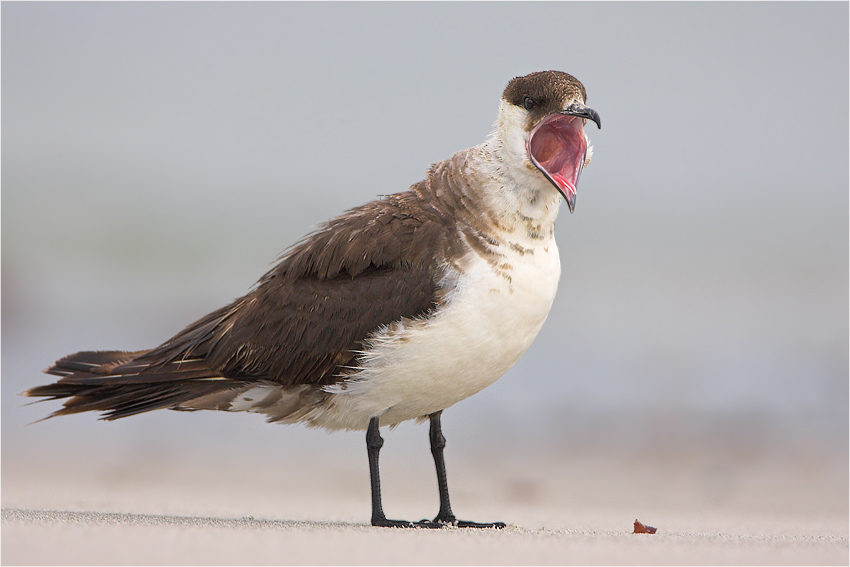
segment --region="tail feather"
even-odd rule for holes
[[[109,374],[113,369],[150,351],[127,352],[123,351],[84,351],[62,358],[44,372],[49,374],[60,375],[68,375],[68,373],[81,372],[97,374]]]
[[[27,390],[23,395],[33,397],[46,397],[50,399],[66,399],[62,408],[52,413],[51,417],[89,411],[103,412],[101,419],[112,420],[157,409],[184,409],[190,400],[245,387],[246,381],[223,378],[218,372],[205,366],[202,359],[172,361],[162,365],[139,362],[139,358],[151,351],[124,352],[120,351],[84,351],[62,358],[44,372],[61,377],[59,381]]]

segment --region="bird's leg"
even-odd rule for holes
[[[431,449],[435,464],[439,489],[440,507],[437,517],[432,521],[425,521],[417,522],[417,525],[424,527],[440,527],[446,525],[450,525],[458,527],[483,528],[505,528],[504,522],[480,523],[458,520],[452,512],[448,490],[444,456],[444,450],[446,442],[441,430],[441,411],[430,415],[430,428],[429,433]]]
[[[373,526],[384,527],[416,527],[412,522],[387,519],[382,508],[382,504],[380,486],[379,463],[379,452],[383,444],[383,440],[379,432],[379,418],[376,416],[371,418],[367,431],[366,438],[368,456],[369,460],[372,504],[372,513],[371,522]]]
[[[434,461],[436,469],[440,502],[440,506],[439,513],[433,522],[441,522],[454,524],[457,520],[451,509],[448,490],[444,456],[444,450],[446,442],[441,430],[441,411],[430,415],[430,421],[429,434],[431,451]]]

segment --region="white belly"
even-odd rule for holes
[[[523,241],[521,246],[525,251],[503,246],[504,254],[498,269],[472,252],[467,256],[463,275],[458,276],[458,284],[447,305],[427,320],[414,322],[403,328],[390,329],[374,339],[362,362],[362,368],[349,381],[328,388],[333,395],[318,416],[313,414],[312,424],[331,429],[365,429],[371,416],[380,416],[380,425],[389,425],[430,414],[446,408],[491,384],[506,372],[529,347],[546,319],[556,292],[560,271],[560,262],[554,239]]]

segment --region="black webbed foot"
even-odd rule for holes
[[[373,518],[371,522],[374,527],[409,528],[436,529],[452,527],[463,528],[500,529],[505,528],[506,524],[502,522],[485,523],[481,523],[459,520],[453,517],[449,518],[442,518],[439,516],[432,520],[424,519],[417,522],[412,522],[404,520],[394,520],[383,517]]]
[[[506,527],[506,524],[502,522],[484,523],[472,522],[471,521],[459,520],[452,516],[444,518],[439,516],[431,520],[422,520],[416,523],[417,527],[433,528],[454,527],[460,528],[501,529]]]
[[[374,518],[371,520],[372,526],[377,527],[409,528],[417,527],[414,523],[409,521],[403,520],[392,520],[384,517],[382,518]]]
[[[502,529],[507,525],[503,522],[481,523],[460,520],[456,520],[455,526],[459,528],[479,528]]]

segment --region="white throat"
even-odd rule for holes
[[[484,161],[482,169],[488,172],[490,178],[500,186],[501,190],[489,192],[493,208],[507,212],[509,216],[515,216],[518,221],[530,222],[546,230],[551,228],[558,214],[563,197],[558,191],[533,164],[528,156],[527,149],[528,133],[525,129],[525,116],[522,110],[502,100],[500,107],[499,116],[493,130],[484,143],[479,147]]]

